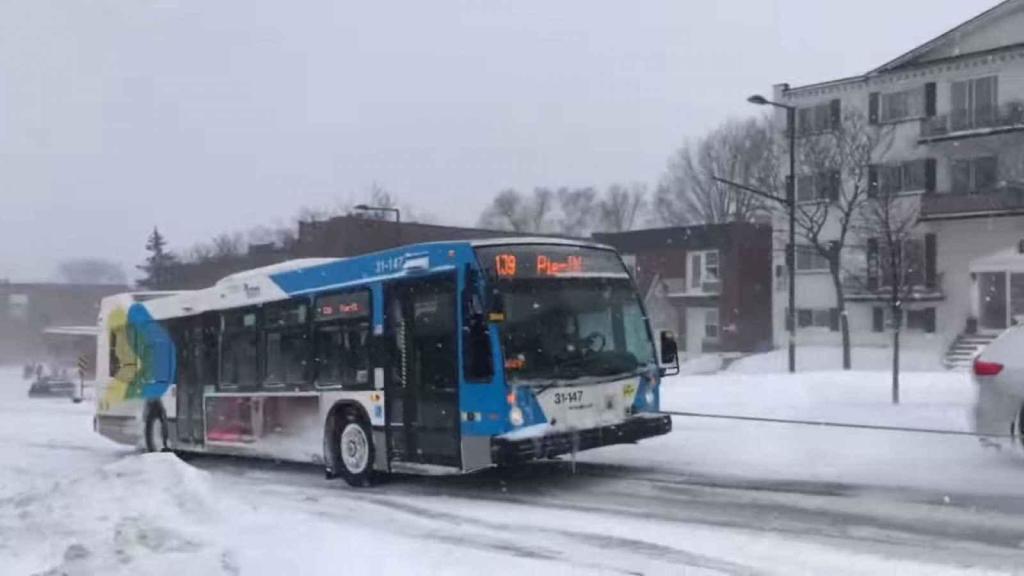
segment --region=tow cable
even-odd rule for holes
[[[810,426],[873,430],[882,431],[946,435],[966,436],[982,438],[999,438],[1014,439],[1019,437],[1014,434],[985,434],[967,431],[898,426],[889,426],[836,422],[820,420],[806,420],[734,415],[725,414],[673,411],[663,410],[659,413],[672,416],[743,421]]]

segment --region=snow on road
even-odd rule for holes
[[[880,487],[898,487],[961,493],[1024,495],[1024,461],[1019,450],[1006,446],[1000,450],[982,447],[976,437],[947,436],[684,418],[674,419],[675,434],[657,441],[662,448],[655,455],[625,447],[611,448],[623,461],[719,475],[848,483]],[[885,372],[809,372],[789,374],[727,372],[714,375],[668,379],[664,384],[662,406],[665,410],[964,431],[971,430],[971,409],[975,396],[974,386],[965,372],[909,372],[902,375],[900,405],[890,402],[890,374]]]
[[[550,463],[459,478],[399,478],[371,490],[352,490],[311,468],[205,457],[185,462],[170,454],[144,455],[97,437],[91,430],[91,405],[25,398],[26,385],[14,371],[0,371],[0,574],[280,574],[329,574],[358,570],[389,574],[535,573],[768,574],[910,574],[1011,573],[1024,567],[1024,481],[1024,466],[1010,454],[985,451],[961,438],[898,436],[676,418],[674,435],[631,446],[615,447],[582,454],[574,475],[567,463]],[[664,398],[668,407],[692,410],[907,423],[963,427],[971,393],[961,375],[927,374],[907,382],[907,404],[889,409],[882,375],[866,373],[759,377],[728,373],[667,381]]]

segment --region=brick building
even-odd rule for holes
[[[713,352],[748,352],[767,349],[772,346],[772,325],[771,228],[768,224],[735,223],[651,229],[619,233],[596,233],[594,239],[617,248],[631,267],[656,331],[666,329],[679,333],[679,344],[688,357]]]

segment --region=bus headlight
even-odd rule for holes
[[[524,416],[522,411],[518,406],[513,406],[509,412],[509,419],[512,425],[518,427],[523,425],[524,421]]]
[[[655,397],[654,393],[652,389],[648,389],[645,393],[644,398],[647,406],[652,406],[655,401]]]

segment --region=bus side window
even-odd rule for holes
[[[365,390],[372,388],[370,361],[371,332],[370,327],[370,294],[366,289],[353,292],[327,295],[319,297],[314,308],[314,320],[313,343],[316,371],[315,380],[317,387],[342,387],[346,389]]]
[[[255,309],[227,311],[222,317],[221,356],[220,382],[222,386],[233,388],[241,386],[250,387],[258,385],[259,361],[259,344],[258,315]]]
[[[463,337],[463,360],[465,377],[467,381],[484,382],[490,381],[494,374],[491,351],[490,334],[481,297],[477,291],[478,276],[472,273],[464,294],[463,325],[462,329]]]
[[[309,349],[308,326],[308,302],[298,301],[281,305],[267,306],[264,310],[264,369],[263,382],[265,386],[278,387],[286,385],[301,386],[307,382],[307,365]]]
[[[120,364],[120,360],[116,353],[117,341],[117,333],[114,329],[109,332],[109,376],[112,377],[116,376],[121,367]]]
[[[341,386],[347,389],[369,389],[370,383],[369,353],[370,341],[369,323],[362,321],[334,322],[318,325],[315,331],[314,340],[317,363],[317,382],[320,387]]]

